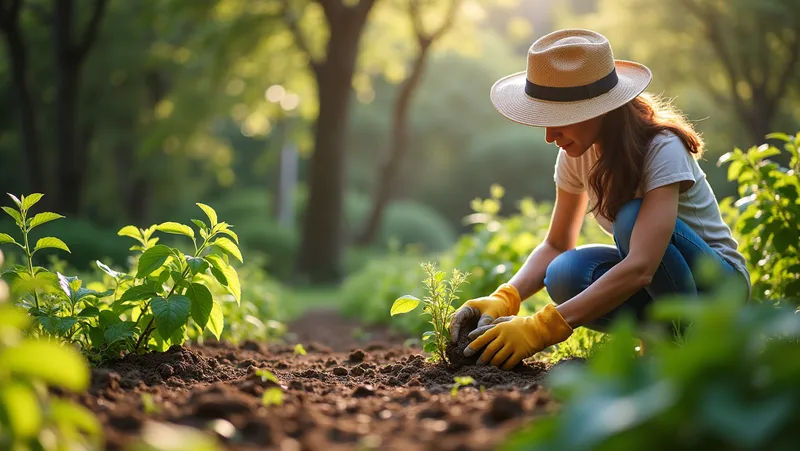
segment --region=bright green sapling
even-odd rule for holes
[[[422,302],[424,306],[422,313],[431,316],[429,323],[433,326],[433,330],[424,332],[422,338],[425,343],[423,350],[431,354],[431,359],[446,362],[446,347],[450,338],[449,325],[455,310],[452,302],[458,299],[457,295],[459,286],[465,282],[469,274],[453,269],[451,280],[445,281],[445,273],[437,270],[435,263],[426,262],[421,264],[426,276],[424,282],[429,294],[422,300],[410,295],[403,296],[395,300],[390,310],[391,316],[411,312]]]

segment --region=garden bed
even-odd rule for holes
[[[291,337],[302,339],[287,345],[266,346],[249,341],[237,347],[222,341],[189,347],[174,347],[165,353],[131,357],[92,372],[92,389],[79,400],[97,413],[104,427],[108,450],[122,449],[140,435],[143,425],[149,421],[169,422],[214,431],[226,449],[328,450],[333,449],[489,449],[500,443],[508,433],[538,415],[546,414],[555,405],[539,384],[547,369],[542,363],[534,366],[521,365],[509,372],[490,367],[465,366],[457,370],[426,362],[419,348],[403,346],[404,339],[374,328],[356,335],[369,338],[360,342],[352,336],[355,325],[331,312],[317,312],[290,325]],[[282,405],[262,405],[263,391],[279,386],[283,394]],[[455,376],[472,376],[473,384],[460,388],[454,397],[451,393]],[[279,384],[263,378],[257,370],[266,369],[276,376]],[[306,355],[295,353],[294,343],[303,343]]]

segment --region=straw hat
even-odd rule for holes
[[[543,127],[563,126],[588,120],[620,107],[643,92],[652,79],[652,72],[644,65],[629,61],[615,60],[610,44],[603,35],[589,30],[577,29],[564,29],[547,34],[536,41],[529,49],[527,57],[527,70],[506,76],[495,82],[490,91],[490,98],[495,108],[508,119],[525,125]]]

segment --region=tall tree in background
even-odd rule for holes
[[[0,0],[0,31],[3,32],[11,68],[13,88],[17,98],[19,139],[26,163],[26,171],[29,181],[29,192],[46,192],[41,143],[38,135],[37,124],[38,119],[32,93],[33,89],[28,68],[28,50],[20,24],[23,5],[23,0]]]
[[[297,17],[289,5],[289,0],[283,0],[285,20],[292,31],[298,46],[306,53],[316,80],[319,105],[319,114],[316,120],[313,154],[310,163],[309,197],[305,215],[298,261],[298,272],[313,282],[337,282],[343,274],[340,267],[343,244],[343,204],[345,168],[345,138],[348,127],[353,75],[355,70],[361,35],[375,0],[361,0],[357,2],[342,0],[316,0],[323,10],[328,29],[328,37],[324,56],[316,56],[311,50],[304,35],[299,26]]]
[[[598,30],[610,38],[617,56],[643,62],[652,68],[655,74],[652,90],[669,89],[668,97],[686,94],[680,98],[684,109],[691,104],[701,117],[712,115],[718,119],[721,112],[730,114],[740,124],[743,135],[733,138],[741,146],[763,143],[765,135],[777,127],[782,114],[791,103],[789,86],[800,80],[800,13],[800,0],[680,0],[676,2],[665,2],[654,0],[598,0],[597,12],[579,17],[572,12],[562,11],[558,27],[584,27]],[[702,104],[707,100],[695,93],[703,93],[717,105],[715,109]],[[719,129],[720,139],[724,140],[737,131]]]
[[[56,180],[57,185],[54,191],[60,211],[67,215],[75,215],[81,212],[84,189],[88,174],[85,169],[88,159],[88,151],[93,130],[91,123],[80,121],[79,101],[81,90],[81,69],[96,40],[107,4],[109,0],[94,0],[91,18],[80,34],[80,39],[75,40],[76,30],[76,5],[75,0],[54,0],[52,15],[52,36],[54,49],[56,80],[56,102],[55,123],[58,170]]]
[[[408,15],[413,28],[417,48],[410,71],[399,87],[392,114],[392,128],[387,151],[376,178],[377,191],[373,199],[369,215],[357,240],[359,245],[368,245],[373,243],[380,229],[383,214],[390,199],[398,171],[407,152],[408,142],[408,112],[415,92],[423,75],[432,45],[448,31],[453,25],[461,0],[448,0],[447,9],[440,25],[430,32],[425,30],[420,0],[408,0]]]
[[[697,78],[720,106],[733,108],[742,124],[746,126],[754,143],[761,143],[772,129],[774,121],[792,79],[800,80],[797,73],[800,52],[800,0],[741,1],[717,1],[679,0],[699,24],[705,38],[723,69],[727,83],[722,89],[701,76]]]

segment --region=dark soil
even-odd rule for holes
[[[107,450],[121,450],[136,440],[146,422],[166,422],[203,429],[216,437],[225,449],[323,450],[352,449],[398,449],[477,450],[492,449],[512,431],[555,406],[539,383],[546,372],[545,365],[521,365],[511,371],[462,364],[459,368],[426,362],[419,348],[402,347],[403,340],[375,330],[372,339],[352,348],[353,333],[342,331],[349,322],[330,312],[313,313],[289,327],[309,353],[294,356],[294,342],[270,346],[249,342],[236,347],[222,341],[191,347],[174,347],[165,353],[129,357],[106,368],[92,370],[92,389],[79,400],[97,414],[105,429]],[[283,391],[283,405],[262,406],[262,395],[266,389],[278,386]],[[456,376],[472,376],[474,384],[460,389],[454,398],[450,393]],[[270,370],[280,383],[266,381],[256,373],[260,369]],[[330,330],[341,330],[337,336],[329,335]],[[151,399],[155,409],[147,409]]]

